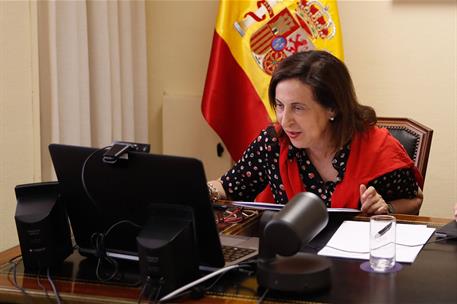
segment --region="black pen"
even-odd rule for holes
[[[376,233],[375,238],[378,238],[385,234],[388,230],[389,231],[392,226],[392,222],[391,222],[388,224],[383,228]]]

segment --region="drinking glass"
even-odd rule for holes
[[[396,258],[396,220],[394,216],[388,215],[376,215],[370,217],[370,254],[369,261],[372,269],[377,272],[386,272],[395,266]]]

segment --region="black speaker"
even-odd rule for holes
[[[162,296],[194,280],[198,277],[198,256],[194,223],[194,216],[191,208],[184,206],[154,204],[148,220],[137,237],[140,271],[143,283],[149,284],[154,289]],[[152,292],[150,288],[146,293]]]
[[[15,215],[15,219],[23,261],[25,268],[31,270],[46,269],[44,268],[55,266],[63,262],[73,251],[68,220],[63,202],[59,200],[59,186],[58,182],[46,182],[42,183],[38,183],[18,185],[15,188],[17,203]]]

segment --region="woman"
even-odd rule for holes
[[[254,140],[234,167],[219,179],[208,183],[212,198],[250,201],[254,199],[267,202],[286,203],[297,193],[303,191],[310,191],[318,195],[328,207],[338,207],[359,208],[366,214],[406,213],[418,214],[422,201],[422,178],[401,144],[389,134],[387,130],[375,127],[376,113],[372,108],[358,103],[352,81],[346,66],[337,58],[325,51],[311,51],[293,54],[279,64],[272,77],[269,88],[269,96],[270,104],[276,112],[277,123],[268,127]]]

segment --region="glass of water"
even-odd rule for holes
[[[396,258],[396,248],[395,244],[396,240],[396,220],[394,216],[386,215],[377,215],[370,217],[370,265],[373,270],[377,272],[386,272],[395,266]]]

